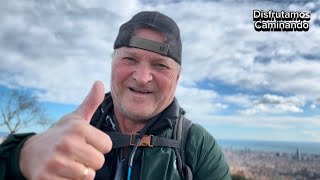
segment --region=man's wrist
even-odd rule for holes
[[[19,165],[18,163],[19,167],[20,175],[26,178],[27,177],[28,177],[26,173],[27,172],[26,168],[27,168],[26,162],[30,160],[28,158],[25,154],[26,150],[26,146],[24,145],[28,144],[28,142],[32,141],[33,137],[34,139],[35,137],[36,136],[32,135],[28,137],[27,137],[21,145],[21,147],[19,149],[19,160],[18,158]]]

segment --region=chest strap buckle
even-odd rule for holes
[[[152,141],[154,136],[152,135],[144,135],[141,140],[138,146],[149,147],[153,147]],[[134,146],[136,141],[138,138],[138,136],[136,135],[130,135],[130,145],[133,146]]]

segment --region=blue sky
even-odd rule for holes
[[[180,105],[187,110],[187,116],[195,122],[204,125],[217,139],[241,139],[295,141],[320,141],[320,1],[300,1],[294,0],[284,1],[223,0],[219,1],[170,1],[132,0],[104,1],[100,0],[86,1],[37,1],[17,0],[7,1],[1,0],[0,15],[0,88],[25,88],[38,95],[50,118],[56,121],[64,114],[75,109],[85,96],[95,80],[102,80],[109,92],[111,52],[119,26],[141,10],[156,10],[171,16],[180,25],[183,45],[182,75],[176,93]],[[252,13],[254,9],[264,10],[307,11],[311,12],[310,28],[309,32],[258,32],[254,30]],[[22,131],[44,131],[44,127],[25,127]],[[0,127],[0,131],[5,131],[5,127]]]

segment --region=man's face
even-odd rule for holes
[[[174,94],[178,80],[180,71],[180,65],[168,57],[149,51],[136,48],[123,47],[116,50],[112,65],[111,90],[116,114],[118,112],[125,117],[137,121],[144,121],[149,119],[163,111],[172,101],[174,97]],[[147,39],[149,39],[160,42],[164,41],[163,35],[159,32],[153,31],[149,29],[139,29],[134,35]]]

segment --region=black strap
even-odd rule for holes
[[[187,166],[186,161],[186,143],[188,135],[189,130],[193,122],[183,116],[182,114],[179,121],[178,133],[182,133],[180,134],[178,134],[178,138],[181,138],[181,147],[179,150],[181,158],[182,168],[182,178],[185,180],[192,180],[193,178],[192,172],[190,168]]]
[[[185,153],[186,147],[186,143],[188,135],[188,132],[192,124],[192,123],[193,122],[188,119],[184,117],[181,119],[184,119],[182,125],[183,126],[182,129],[181,142],[182,140],[181,146],[182,144],[181,150],[180,148],[182,159],[182,165],[185,166],[186,164],[186,157]]]
[[[193,179],[193,175],[191,169],[190,170],[189,166],[186,165],[182,167],[183,177],[184,180],[192,180]]]
[[[181,144],[181,142],[176,140],[162,137],[150,135],[149,136],[145,135],[141,141],[142,142],[138,145],[140,146],[149,147],[158,146],[167,147],[180,148]],[[129,135],[123,134],[116,132],[108,132],[107,134],[109,135],[113,143],[112,149],[113,149],[130,146],[134,146],[135,143],[138,137],[138,135]]]

